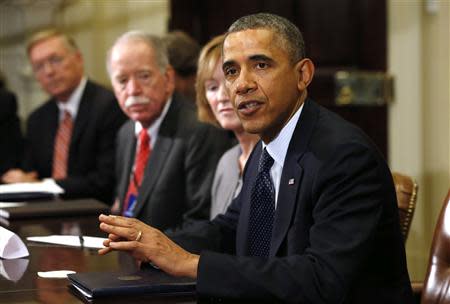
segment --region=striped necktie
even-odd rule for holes
[[[67,169],[69,150],[73,125],[71,114],[65,109],[63,119],[60,121],[55,139],[54,146],[53,164],[52,173],[52,177],[55,179],[63,179],[67,177]]]

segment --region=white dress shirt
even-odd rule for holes
[[[303,103],[296,112],[282,129],[278,135],[267,145],[262,141],[262,149],[267,148],[266,149],[270,156],[274,159],[274,163],[271,168],[270,172],[272,180],[274,184],[275,190],[275,209],[277,204],[279,190],[280,186],[280,182],[284,163],[288,148],[294,131],[301,114],[303,107]]]

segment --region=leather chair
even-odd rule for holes
[[[421,299],[422,304],[450,304],[450,189],[443,204],[434,233],[431,249],[427,273]]]
[[[415,182],[411,177],[397,172],[392,172],[397,198],[401,229],[405,243],[407,238],[410,228],[416,205],[417,197],[418,186]]]

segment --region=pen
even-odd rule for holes
[[[84,239],[82,235],[79,235],[80,247],[83,248],[84,246]]]

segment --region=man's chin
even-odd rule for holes
[[[49,88],[46,90],[48,94],[56,98],[57,100],[62,101],[66,101],[70,96],[72,92],[67,92],[67,90],[64,90],[60,88]]]
[[[242,124],[244,131],[251,134],[255,134],[259,135],[262,131],[262,127],[261,125],[250,122],[243,122]]]
[[[152,119],[147,116],[142,115],[142,114],[133,113],[129,115],[130,119],[136,122],[138,122],[145,127],[149,126],[152,120]]]

